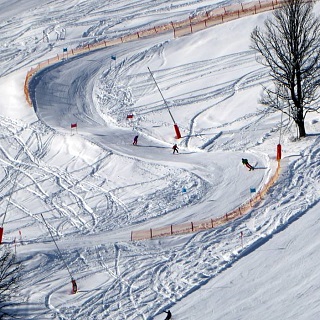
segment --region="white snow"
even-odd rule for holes
[[[262,83],[269,82],[268,71],[255,61],[256,54],[250,47],[250,33],[256,25],[262,25],[269,13],[249,16],[176,39],[170,32],[68,58],[37,73],[29,85],[35,108],[28,107],[23,90],[25,77],[30,68],[69,49],[92,42],[114,38],[158,25],[187,18],[192,15],[236,3],[232,1],[141,0],[133,1],[72,0],[68,1],[0,0],[0,89],[0,169],[1,221],[4,228],[3,246],[11,247],[25,266],[14,310],[21,319],[165,319],[164,310],[171,309],[174,320],[200,319],[318,319],[320,312],[318,289],[320,285],[318,214],[320,208],[319,155],[320,115],[309,113],[306,120],[307,138],[295,141],[296,127],[284,116],[281,129],[281,114],[269,112],[258,103]],[[239,219],[213,229],[197,233],[132,242],[131,231],[154,228],[219,217],[236,208],[251,198],[251,188],[262,189],[276,170],[276,147],[279,142],[280,130],[283,155],[280,178],[262,201]],[[176,141],[172,119],[149,72],[149,67],[183,136]],[[250,173],[240,162],[246,157],[257,169]],[[71,276],[76,280],[79,290],[78,294],[71,294]],[[63,258],[53,242],[42,216],[48,224]],[[171,147],[176,142],[179,146],[179,155],[173,155]],[[140,136],[136,147],[131,144],[136,133]],[[134,114],[133,121],[127,120],[127,114]],[[77,129],[70,129],[71,123],[77,123]],[[316,3],[315,12],[320,12],[320,6]]]

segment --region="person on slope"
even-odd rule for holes
[[[73,279],[71,280],[72,284],[72,291],[74,294],[78,292],[78,289],[76,281]]]
[[[138,136],[137,134],[134,138],[133,143],[133,145],[137,145],[138,140]]]
[[[242,164],[246,166],[249,170],[249,171],[254,170],[254,167],[251,165],[249,163],[247,159],[242,158]]]
[[[173,150],[173,155],[175,152],[180,153],[178,152],[178,148],[177,144],[174,144],[172,148]]]
[[[168,311],[164,311],[166,314],[167,312],[167,315],[165,319],[166,320],[170,320],[172,317],[171,311],[169,309]]]

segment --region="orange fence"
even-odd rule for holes
[[[56,63],[71,56],[77,55],[98,49],[115,45],[120,43],[138,40],[138,39],[169,31],[173,31],[173,36],[178,37],[199,31],[209,27],[213,26],[242,17],[275,9],[281,6],[281,0],[268,0],[266,1],[257,1],[244,4],[241,3],[215,9],[189,18],[178,22],[173,22],[163,25],[154,27],[144,30],[139,31],[133,34],[129,34],[116,39],[106,40],[78,48],[72,49],[40,63],[34,68],[33,68],[27,73],[24,85],[24,91],[28,104],[32,107],[32,102],[29,93],[29,82],[32,76],[38,71],[49,65]]]
[[[185,35],[199,31],[222,23],[231,21],[242,17],[247,16],[254,14],[260,13],[278,8],[281,6],[281,1],[276,0],[274,1],[259,1],[247,3],[243,4],[243,3],[236,4],[225,7],[215,9],[204,14],[189,18],[180,22],[172,23],[172,25],[174,32],[174,36],[177,37]]]
[[[185,223],[174,225],[170,225],[156,228],[152,228],[145,230],[139,230],[131,232],[131,239],[132,241],[149,239],[167,236],[183,234],[195,232],[203,230],[211,229],[220,225],[222,225],[228,222],[236,219],[248,212],[255,205],[261,201],[268,191],[278,179],[280,172],[280,161],[278,161],[278,165],[276,171],[267,184],[266,183],[258,193],[248,201],[232,211],[222,216],[217,218],[194,222]]]
[[[35,68],[31,68],[26,75],[24,86],[24,91],[28,104],[32,107],[32,103],[29,92],[29,82],[33,75],[40,70],[48,66],[73,56],[89,52],[98,49],[111,46],[125,42],[134,41],[144,37],[152,36],[156,34],[172,31],[175,38],[199,31],[216,25],[246,16],[263,12],[279,8],[284,0],[268,0],[266,1],[257,1],[243,4],[241,3],[215,9],[189,18],[178,22],[172,22],[161,26],[157,26],[118,38],[99,42],[70,50],[62,54],[58,54],[54,57],[39,63]],[[278,162],[278,166],[274,175],[270,180],[256,195],[247,202],[236,209],[218,218],[195,222],[167,226],[146,230],[131,231],[131,240],[136,240],[149,239],[157,237],[181,234],[186,233],[209,229],[235,219],[242,215],[252,208],[253,205],[262,200],[263,197],[278,178],[280,169],[280,162]]]
[[[24,91],[28,104],[32,107],[32,103],[29,92],[29,82],[33,75],[40,70],[48,66],[73,56],[85,53],[98,49],[111,46],[125,42],[133,41],[160,33],[172,31],[175,38],[199,31],[216,25],[246,16],[263,12],[275,9],[281,6],[282,0],[274,0],[270,1],[257,1],[243,4],[241,3],[215,9],[193,17],[177,22],[173,22],[163,25],[154,27],[131,34],[126,35],[116,39],[106,40],[70,50],[39,63],[35,68],[31,68],[26,75],[24,86]],[[172,225],[153,229],[145,230],[132,231],[131,236],[131,240],[136,240],[149,239],[157,237],[166,236],[198,231],[212,228],[235,219],[248,211],[255,204],[260,201],[277,179],[279,175],[280,167],[280,162],[278,162],[278,166],[274,175],[266,185],[248,202],[221,217],[213,219],[197,222],[193,222],[176,225]]]

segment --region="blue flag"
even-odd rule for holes
[[[63,52],[67,52],[67,48],[63,48]]]
[[[112,60],[116,60],[116,56],[112,55],[111,58]]]

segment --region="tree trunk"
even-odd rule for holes
[[[301,120],[296,121],[297,127],[298,125],[299,133],[299,138],[304,137],[306,137],[306,134],[304,121],[303,119]]]

